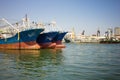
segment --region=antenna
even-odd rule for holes
[[[27,13],[25,16],[25,20],[27,23],[28,20]]]

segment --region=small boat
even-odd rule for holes
[[[45,49],[46,48],[52,49],[56,47],[56,43],[52,43],[52,39],[56,36],[58,32],[53,31],[55,32],[51,31],[50,32],[46,32],[39,34],[39,37],[38,35],[36,42],[37,40],[37,42],[41,47],[41,48]]]
[[[66,43],[70,43],[71,42],[68,38],[64,38],[64,39]]]
[[[65,46],[66,45],[62,44],[62,40],[66,34],[68,32],[58,32],[58,34],[53,38],[52,42],[55,43],[56,43],[56,48],[65,48]]]
[[[114,40],[116,41],[112,40],[104,40],[106,41],[102,40],[98,43],[105,44],[116,44],[120,43],[120,41]]]

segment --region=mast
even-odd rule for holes
[[[26,26],[29,27],[30,27],[29,22],[29,20],[26,13],[25,18]]]

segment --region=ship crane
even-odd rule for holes
[[[2,21],[4,21],[6,23],[15,30],[17,31],[18,35],[18,41],[20,38],[20,34],[19,33],[20,31],[11,24],[5,19],[3,17]]]
[[[3,18],[2,20],[12,27],[12,28],[18,32],[20,31],[17,29],[5,19]]]

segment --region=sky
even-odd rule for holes
[[[48,23],[52,21],[56,21],[56,27],[58,27],[58,29],[66,31],[71,31],[74,27],[74,29],[77,35],[78,34],[82,33],[83,30],[85,30],[85,34],[88,35],[96,34],[97,30],[100,29],[102,35],[108,28],[120,27],[120,0],[0,0],[0,20],[1,18],[5,18],[9,21],[19,21],[27,14],[31,21],[34,21]]]

